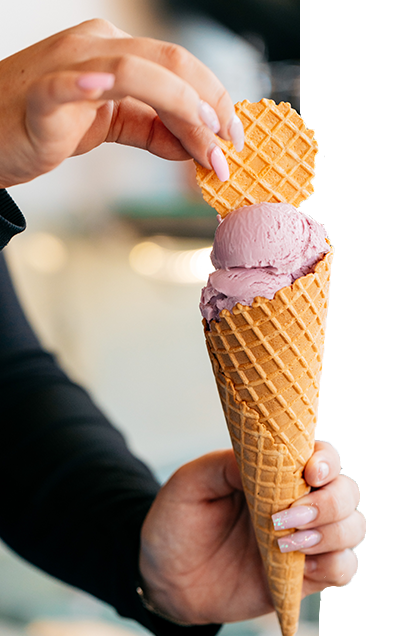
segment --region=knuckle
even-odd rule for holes
[[[190,85],[182,79],[180,78],[172,82],[168,90],[169,98],[164,108],[168,113],[168,106],[170,102],[170,111],[185,122],[188,126],[188,141],[192,140],[193,144],[198,139],[203,137],[204,124],[198,126],[193,123],[195,118],[192,115],[196,112],[192,107],[196,94]]]
[[[340,577],[341,585],[347,585],[352,579],[355,575],[357,571],[358,567],[358,561],[356,556],[352,550],[346,550],[344,557],[347,563],[346,571],[344,572],[342,577]]]
[[[334,525],[334,529],[335,541],[339,548],[341,548],[345,547],[347,542],[348,536],[346,525],[346,524],[340,522],[335,524]]]
[[[133,64],[134,56],[130,54],[124,54],[117,57],[114,64],[114,72],[119,76],[123,77],[127,75],[129,71]]]
[[[351,478],[346,475],[340,475],[341,480],[345,480],[349,489],[352,493],[354,497],[355,501],[355,507],[357,506],[360,500],[360,491],[357,482]]]
[[[366,519],[364,515],[358,511],[356,511],[359,519],[360,528],[359,532],[360,534],[359,541],[363,540],[366,534]]]
[[[217,111],[219,109],[223,110],[225,107],[229,109],[231,101],[227,90],[222,86],[219,87],[221,88],[215,90],[216,107]]]
[[[169,67],[176,75],[182,69],[184,72],[187,65],[188,66],[190,62],[192,57],[190,53],[183,47],[179,45],[171,43],[164,43],[162,50],[162,55],[166,63],[165,66]]]
[[[36,112],[41,113],[49,112],[52,103],[55,103],[60,92],[60,77],[56,74],[50,74],[36,81],[30,86],[27,94],[28,106],[30,109],[34,108]]]
[[[351,550],[346,550],[342,552],[338,552],[331,556],[328,571],[328,578],[331,583],[336,586],[339,587],[347,585],[351,581],[357,570],[357,560],[354,554]]]
[[[339,454],[337,450],[331,443],[326,441],[320,440],[321,441],[316,441],[315,446],[315,451],[318,452],[326,452],[330,454],[335,455],[339,458]]]
[[[60,78],[56,75],[52,75],[49,80],[46,84],[45,89],[45,96],[48,100],[46,101],[55,102],[59,94]]]
[[[83,35],[73,31],[71,32],[63,33],[61,34],[51,42],[51,47],[52,51],[58,54],[62,54],[72,52],[78,52],[84,49],[86,40],[86,37]]]
[[[318,446],[315,447],[315,450],[327,455],[329,456],[329,461],[333,464],[337,463],[339,473],[341,470],[341,459],[340,454],[336,448],[330,442],[326,442],[320,441]]]
[[[336,587],[341,587],[349,584],[352,579],[354,575],[354,574],[351,573],[347,571],[343,572],[342,571],[339,575],[337,572],[337,577],[334,583]]]
[[[87,26],[90,26],[94,30],[102,32],[108,32],[112,33],[116,30],[113,24],[107,20],[102,18],[93,18],[83,23]]]
[[[189,141],[191,141],[193,145],[202,144],[205,136],[206,131],[204,126],[200,126],[198,127],[192,127],[189,131]]]
[[[216,102],[215,105],[215,110],[221,114],[221,122],[225,117],[226,126],[228,126],[235,112],[233,104],[229,94],[227,90],[217,81],[216,87],[214,91],[215,98]]]
[[[360,490],[357,483],[353,480],[351,480],[354,491],[355,497],[355,505],[356,507],[359,505],[360,501]]]
[[[190,102],[191,94],[189,86],[183,81],[179,81],[174,86],[172,92],[171,101],[175,106],[177,110],[185,111],[186,106],[188,106]]]
[[[318,492],[322,493],[321,495],[321,504],[322,508],[329,513],[331,519],[335,520],[340,518],[342,509],[342,504],[341,500],[339,496],[335,491],[329,490],[324,490]]]

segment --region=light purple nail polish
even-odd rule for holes
[[[294,534],[284,536],[277,541],[281,552],[284,553],[307,549],[319,543],[322,537],[322,536],[317,530],[307,530],[294,533]]]
[[[272,515],[272,518],[275,530],[282,530],[303,526],[314,520],[318,514],[318,509],[314,506],[296,506]]]
[[[232,118],[228,127],[228,130],[230,137],[237,152],[241,152],[244,147],[244,131],[242,123],[238,116],[235,114]]]
[[[113,88],[115,81],[115,75],[108,73],[88,73],[84,74],[77,79],[77,85],[81,88],[85,90],[95,90],[99,89],[106,90]]]
[[[220,147],[214,145],[210,153],[210,162],[219,180],[223,182],[228,180],[230,175],[229,168],[228,164],[224,155]]]
[[[216,113],[212,107],[206,102],[200,99],[199,108],[199,114],[200,118],[207,127],[214,133],[218,133],[220,129],[220,123]]]

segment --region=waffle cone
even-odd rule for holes
[[[273,601],[284,636],[294,636],[298,627],[305,556],[299,552],[280,553],[277,538],[294,530],[274,531],[271,515],[288,507],[298,498],[310,491],[303,477],[303,470],[313,451],[328,299],[332,250],[316,266],[314,272],[298,279],[290,286],[278,291],[273,300],[256,297],[251,308],[237,304],[231,311],[222,310],[219,322],[212,320],[209,327],[205,321],[205,337],[234,451],[241,473],[245,493],[266,572]]]

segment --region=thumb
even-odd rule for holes
[[[77,71],[62,71],[48,74],[43,77],[33,84],[28,94],[28,102],[31,114],[41,116],[48,116],[64,104],[84,101],[89,100],[94,101],[99,99],[108,90],[113,88],[115,81],[115,77],[112,73],[99,72],[81,73]]]
[[[173,476],[166,486],[178,487],[182,492],[182,500],[187,501],[209,501],[229,496],[237,490],[243,490],[239,469],[232,449],[212,452],[182,466]]]

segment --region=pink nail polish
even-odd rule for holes
[[[296,506],[280,512],[273,515],[272,518],[275,530],[282,530],[303,526],[314,520],[318,514],[318,509],[314,506]]]
[[[201,100],[199,106],[199,114],[200,118],[207,127],[214,133],[218,133],[220,129],[220,123],[216,113],[212,107],[205,101]]]
[[[307,531],[302,531],[289,535],[287,535],[278,540],[278,544],[281,552],[284,553],[307,549],[319,543],[322,537],[322,536],[317,530],[305,530]]]
[[[109,90],[114,87],[115,81],[115,75],[108,73],[87,73],[80,76],[77,80],[77,84],[81,89],[86,90],[96,90],[100,89],[105,90]]]
[[[228,130],[230,137],[237,152],[241,152],[244,147],[244,131],[242,123],[238,116],[235,114],[232,118],[228,127]]]
[[[229,168],[227,161],[220,147],[214,145],[214,147],[211,146],[210,155],[210,162],[219,180],[223,182],[228,180],[230,175]]]

